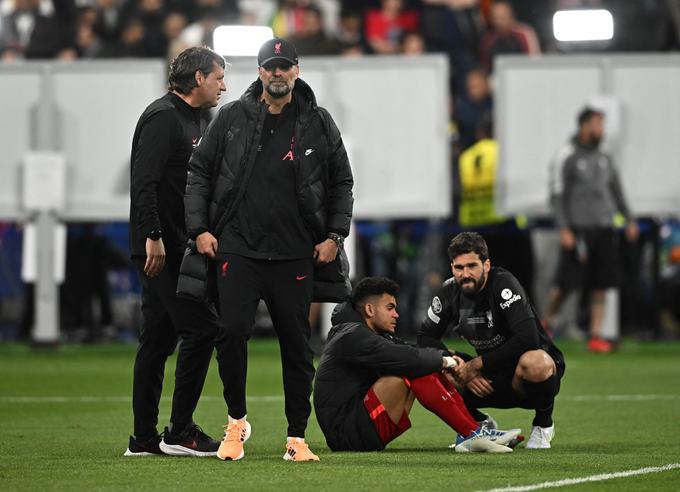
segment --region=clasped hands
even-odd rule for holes
[[[445,374],[450,376],[454,381],[458,387],[466,388],[478,397],[484,397],[490,395],[494,390],[492,385],[492,381],[484,377],[481,372],[482,366],[482,360],[479,356],[474,358],[467,362],[457,356],[453,356],[457,363],[456,366],[444,369]]]

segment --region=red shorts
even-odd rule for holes
[[[384,406],[380,401],[371,387],[364,398],[364,405],[374,425],[383,444],[387,444],[403,433],[411,427],[411,423],[407,414],[404,410],[404,412],[398,423],[394,423],[389,416]]]

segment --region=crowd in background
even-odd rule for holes
[[[444,53],[449,57],[451,69],[452,119],[457,125],[458,151],[474,144],[476,127],[492,107],[488,78],[493,72],[493,58],[500,53],[533,54],[573,49],[556,42],[552,36],[551,15],[556,9],[582,6],[610,8],[617,17],[617,35],[615,41],[605,45],[585,46],[586,49],[640,51],[677,49],[680,36],[680,0],[651,0],[643,2],[628,2],[619,0],[404,0],[17,0],[0,0],[0,60],[7,63],[23,59],[56,59],[165,58],[169,61],[188,46],[212,45],[212,33],[219,24],[272,26],[274,35],[292,40],[301,56],[324,55],[354,57],[375,54],[401,54],[415,56],[425,53]]]
[[[534,55],[543,52],[563,52],[575,49],[557,42],[552,35],[551,16],[556,9],[582,6],[610,8],[617,20],[617,36],[612,43],[579,46],[586,50],[647,51],[677,50],[680,45],[680,0],[651,0],[643,2],[620,0],[275,0],[0,0],[0,61],[13,64],[24,59],[55,59],[67,61],[79,59],[160,58],[170,60],[188,46],[212,45],[212,34],[217,25],[271,25],[275,35],[292,40],[302,58],[315,55],[353,57],[380,55],[417,56],[426,53],[443,53],[450,59],[450,128],[454,185],[454,213],[449,222],[433,226],[429,223],[391,221],[358,225],[359,275],[388,275],[402,284],[402,316],[411,326],[418,321],[420,300],[429,300],[430,289],[438,285],[448,266],[429,263],[428,259],[443,257],[435,237],[446,236],[458,228],[482,228],[495,258],[510,268],[530,291],[533,277],[531,243],[521,218],[483,218],[478,221],[462,219],[459,200],[466,192],[460,188],[459,158],[468,150],[471,162],[480,162],[494,148],[488,144],[474,145],[494,139],[491,124],[494,56],[508,53]]]

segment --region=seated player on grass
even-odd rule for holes
[[[316,416],[330,448],[335,451],[369,451],[382,450],[387,444],[411,427],[409,414],[415,399],[439,417],[460,435],[456,448],[457,452],[511,452],[511,448],[506,445],[519,435],[520,430],[505,431],[491,430],[479,425],[470,415],[455,388],[441,373],[464,361],[439,349],[410,346],[393,336],[398,318],[396,296],[399,286],[391,280],[379,277],[368,277],[359,282],[353,292],[351,301],[337,306],[332,318],[334,326],[329,334],[317,371],[314,387],[314,403]]]

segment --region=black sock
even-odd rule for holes
[[[534,383],[523,380],[522,382],[523,388],[529,402],[533,404],[536,414],[531,425],[543,427],[550,427],[553,423],[552,418],[552,414],[554,406],[554,399],[559,389],[558,380],[556,376],[552,376],[543,382]]]
[[[474,408],[468,408],[468,410],[471,415],[475,420],[475,421],[480,422],[486,420],[489,416],[479,411],[478,409]]]

